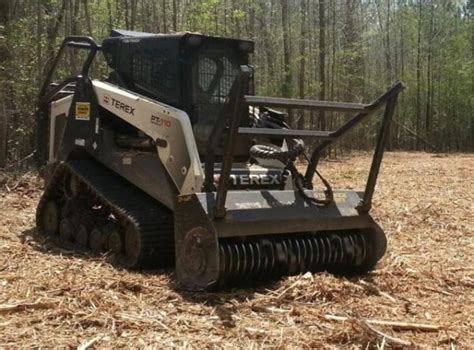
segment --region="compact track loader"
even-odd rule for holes
[[[36,218],[38,231],[62,246],[98,254],[108,252],[124,267],[134,269],[175,267],[178,287],[187,290],[210,290],[231,285],[253,284],[287,275],[325,270],[337,273],[361,273],[372,270],[387,248],[385,234],[368,214],[398,94],[404,89],[399,82],[371,104],[345,103],[255,96],[249,56],[254,50],[254,42],[185,33],[164,35],[115,30],[99,46],[91,37],[71,36],[65,39],[40,92],[37,116],[37,159],[45,178],[45,190],[38,205]],[[318,161],[328,146],[381,108],[385,108],[365,192],[333,190],[317,170]],[[356,114],[335,131],[297,130],[289,128],[283,111],[296,109],[332,111]],[[80,50],[86,53],[80,73],[55,82],[60,61],[68,57],[67,50]],[[108,79],[96,80],[90,77],[91,66],[98,52],[103,52],[109,71]],[[295,163],[302,159],[308,164],[303,174]],[[317,179],[321,180],[321,186],[315,185]]]

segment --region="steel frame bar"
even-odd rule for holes
[[[304,130],[284,129],[258,128],[254,128],[242,127],[239,130],[239,135],[269,136],[273,137],[290,138],[306,138],[321,139],[325,140],[337,138],[331,132],[323,131]]]
[[[230,118],[230,124],[224,153],[222,163],[221,171],[216,196],[216,204],[214,216],[217,218],[223,218],[226,212],[225,203],[230,182],[230,176],[233,163],[235,143],[238,136],[238,131],[242,114],[246,105],[244,97],[242,98],[249,88],[250,70],[247,66],[242,66],[235,90],[235,94],[241,98],[235,98],[230,101],[230,107],[231,113]],[[211,165],[214,166],[213,162]]]
[[[233,84],[229,93],[229,97],[222,110],[212,130],[206,145],[205,162],[205,170],[204,191],[211,192],[216,190],[214,183],[214,172],[215,152],[229,119],[230,118],[237,117],[232,114],[232,103],[242,99],[241,79],[237,78]]]
[[[361,212],[367,212],[371,209],[372,201],[376,183],[380,169],[385,147],[388,137],[396,105],[398,94],[391,96],[387,102],[381,127],[379,133],[375,150],[367,181],[366,186],[362,200],[356,208]]]
[[[270,107],[294,109],[319,110],[349,112],[355,112],[364,111],[370,109],[371,105],[355,103],[335,102],[329,101],[307,100],[271,97],[251,96],[246,95],[245,99],[248,104],[254,106]]]
[[[88,72],[98,50],[102,49],[101,48],[92,37],[86,36],[67,36],[63,41],[60,48],[58,53],[47,75],[40,92],[39,97],[41,103],[51,82],[51,78],[56,69],[57,66],[64,53],[65,47],[71,47],[85,49],[90,50],[90,52],[84,63],[80,74],[84,77],[88,76]],[[71,79],[78,77],[69,77],[68,80]]]
[[[48,124],[48,105],[61,90],[66,86],[81,79],[88,79],[88,72],[97,52],[102,48],[97,44],[93,38],[86,36],[69,36],[64,39],[58,52],[46,76],[38,97],[38,104],[39,108],[36,112],[36,148],[35,157],[38,164],[43,164],[46,160],[46,155],[44,151],[47,146],[47,138],[43,137],[48,129],[47,122]],[[55,71],[60,60],[63,56],[66,47],[71,47],[90,50],[81,70],[81,75],[75,76],[71,76],[62,81],[59,85],[50,89],[51,79]]]

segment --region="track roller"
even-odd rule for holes
[[[93,253],[98,254],[102,253],[106,250],[105,247],[105,238],[106,238],[105,234],[101,231],[99,227],[95,226],[91,231],[89,238],[89,245]]]
[[[53,200],[48,200],[45,204],[43,210],[40,214],[41,217],[39,219],[41,220],[43,228],[45,234],[51,236],[56,236],[59,232],[61,213],[60,215],[60,210],[57,203]]]
[[[89,239],[90,229],[84,224],[80,224],[78,227],[76,234],[76,242],[79,246],[83,248],[87,248],[89,244]]]
[[[125,232],[124,249],[125,253],[123,265],[128,266],[132,266],[136,265],[139,259],[142,248],[141,243],[141,238],[137,231],[136,226],[129,226]]]
[[[62,243],[72,243],[75,236],[75,227],[71,219],[67,218],[63,218],[60,223],[59,231],[59,235]]]
[[[106,226],[103,231],[104,232],[106,233],[107,241],[106,245],[108,252],[109,250],[116,259],[117,259],[121,258],[124,248],[123,240],[123,236],[117,228],[110,226]]]

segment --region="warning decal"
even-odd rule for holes
[[[86,102],[76,102],[75,113],[75,119],[78,120],[84,120],[89,121],[90,119],[90,103]]]

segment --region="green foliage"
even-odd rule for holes
[[[0,63],[1,72],[0,81],[8,97],[10,154],[11,158],[17,158],[29,153],[33,148],[34,114],[37,93],[45,73],[63,37],[69,34],[92,34],[98,41],[107,36],[111,27],[150,31],[171,32],[176,25],[176,31],[195,31],[211,35],[230,36],[251,39],[256,42],[256,51],[251,62],[256,68],[257,93],[263,95],[280,95],[283,82],[290,83],[286,88],[289,96],[298,96],[302,80],[306,98],[318,98],[321,88],[319,72],[320,58],[318,1],[288,0],[288,29],[290,60],[288,79],[284,77],[282,6],[282,0],[119,0],[17,0],[4,31],[8,53],[7,59]],[[369,101],[396,80],[402,80],[409,86],[401,99],[397,113],[398,122],[413,130],[445,151],[474,150],[474,30],[472,1],[396,0],[374,0],[368,1],[342,0],[326,1],[325,24],[326,35],[325,39],[326,99],[361,101]],[[395,127],[391,146],[407,149],[424,147],[410,135]],[[346,141],[363,148],[370,144],[376,123],[367,124],[355,137]],[[64,67],[64,74],[79,58],[69,57]],[[335,127],[340,118],[336,116],[329,121],[328,127]],[[96,68],[96,77],[106,74],[103,68]],[[319,123],[308,120],[306,127],[316,127]],[[301,2],[306,1],[306,12],[302,15]],[[93,33],[87,33],[89,24]]]

